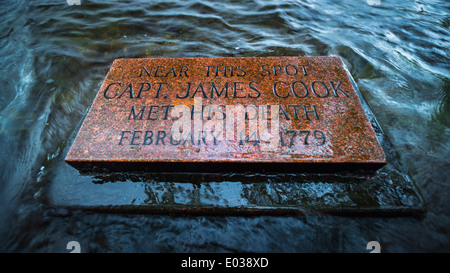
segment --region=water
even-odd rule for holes
[[[379,240],[383,252],[450,252],[449,178],[450,174],[450,74],[449,50],[450,4],[446,1],[381,1],[381,5],[370,5],[364,0],[342,1],[193,1],[81,1],[81,6],[68,6],[64,0],[15,1],[9,0],[1,2],[0,13],[0,80],[2,88],[0,94],[0,162],[0,250],[4,252],[66,252],[67,241],[78,240],[84,252],[228,252],[254,251],[262,252],[364,252],[368,241]],[[337,55],[342,57],[379,122],[391,141],[407,171],[422,192],[427,204],[427,214],[417,217],[342,217],[327,215],[239,217],[179,216],[97,213],[49,208],[40,198],[52,167],[52,160],[60,155],[75,128],[92,101],[113,60],[120,57],[211,57],[234,56],[297,56]]]

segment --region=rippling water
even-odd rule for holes
[[[10,252],[66,252],[66,243],[77,238],[85,252],[220,252],[224,251],[293,252],[366,252],[367,241],[378,240],[384,252],[425,252],[450,251],[450,200],[449,196],[450,158],[450,34],[450,5],[448,1],[394,1],[380,0],[380,5],[369,5],[372,1],[312,1],[194,1],[81,1],[81,6],[68,6],[65,0],[7,1],[0,5],[0,79],[2,88],[0,98],[0,184],[0,250]],[[342,57],[379,122],[397,150],[409,174],[421,190],[426,201],[428,213],[420,217],[383,218],[342,217],[326,215],[311,215],[291,217],[184,217],[95,213],[48,208],[39,198],[45,185],[44,179],[54,158],[59,155],[94,97],[113,60],[117,58],[156,57],[283,56],[298,56],[337,55]]]

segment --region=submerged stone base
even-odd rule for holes
[[[268,174],[190,174],[186,173],[170,174],[126,174],[92,175],[80,176],[74,181],[66,178],[78,176],[74,169],[62,164],[49,187],[47,197],[50,204],[58,207],[86,209],[100,211],[133,212],[143,212],[169,214],[176,213],[193,214],[296,214],[317,212],[328,213],[378,215],[399,215],[420,213],[424,211],[422,198],[411,180],[398,173],[381,173],[374,176],[357,176],[349,174],[334,175]]]

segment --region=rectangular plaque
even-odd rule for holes
[[[216,172],[230,167],[234,170],[256,168],[263,170],[311,170],[315,171],[330,170],[376,169],[386,164],[385,156],[375,133],[364,111],[357,93],[339,57],[231,57],[227,58],[161,58],[119,59],[115,60],[79,130],[65,159],[67,163],[81,170],[102,169],[113,170],[188,171]]]

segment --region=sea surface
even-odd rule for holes
[[[231,1],[145,1],[81,0],[81,5],[70,5],[64,0],[3,0],[0,7],[0,252],[67,252],[67,242],[77,240],[83,252],[368,252],[365,247],[369,241],[379,241],[382,252],[450,252],[450,1],[374,0]],[[186,216],[114,213],[101,213],[53,208],[41,200],[52,168],[52,160],[59,157],[92,101],[114,59],[147,57],[326,56],[341,56],[355,80],[362,94],[391,142],[407,172],[422,193],[426,206],[426,213],[419,216],[385,217],[338,216],[323,214],[311,214],[296,216]]]

